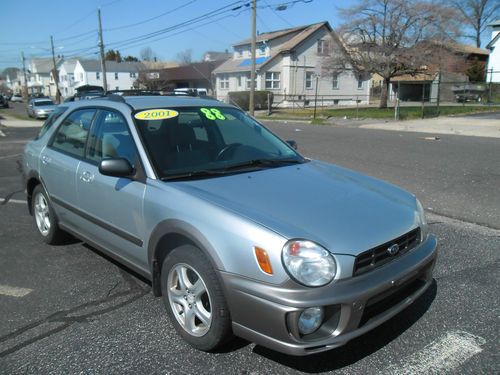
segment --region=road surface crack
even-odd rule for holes
[[[0,352],[0,358],[4,357],[25,347],[66,329],[75,323],[83,323],[88,322],[92,319],[115,310],[132,303],[149,293],[149,290],[142,288],[136,283],[131,281],[128,276],[125,280],[131,288],[127,290],[110,295],[119,283],[115,284],[106,295],[106,297],[96,300],[88,302],[72,308],[58,311],[42,319],[20,328],[0,338],[0,343],[2,343],[16,338],[28,331],[35,329],[45,324],[56,323],[62,323],[62,324],[48,331],[25,340],[5,350]],[[80,311],[93,307],[112,302],[111,306],[105,306],[94,311],[82,314],[72,315]],[[126,297],[126,299],[117,303],[116,301]]]

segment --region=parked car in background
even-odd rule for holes
[[[415,196],[395,186],[338,166],[306,158],[240,109],[218,101],[184,96],[113,96],[62,104],[49,117],[37,138],[26,145],[23,164],[28,206],[41,239],[50,244],[60,241],[66,231],[87,242],[151,280],[154,295],[162,298],[176,332],[195,348],[208,351],[218,348],[235,335],[287,354],[308,355],[338,347],[382,324],[414,302],[433,282],[432,274],[437,254],[437,240],[429,231],[423,208]]]
[[[27,111],[29,117],[34,117],[38,119],[46,118],[55,110],[56,105],[51,99],[43,98],[38,99],[32,99],[28,102]]]
[[[14,94],[10,99],[11,102],[23,102],[23,97],[19,94]]]
[[[0,94],[0,107],[7,108],[9,108],[9,104],[7,98]]]

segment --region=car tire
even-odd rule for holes
[[[43,186],[39,184],[33,190],[31,203],[34,221],[39,233],[42,237],[44,242],[51,245],[60,243],[67,237],[66,233],[61,230],[58,225],[55,213],[48,198],[48,196]]]
[[[201,250],[191,245],[183,245],[173,250],[163,261],[161,273],[161,282],[162,298],[171,321],[179,335],[194,348],[204,351],[213,351],[221,347],[232,338],[231,323],[230,316],[223,290],[216,274],[208,259]]]

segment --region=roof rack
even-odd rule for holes
[[[108,90],[107,93],[108,94],[120,96],[158,96],[162,94],[158,91],[149,90],[141,89],[129,89],[125,90]]]

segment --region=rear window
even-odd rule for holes
[[[46,100],[42,101],[36,101],[34,102],[34,106],[41,106],[54,105],[54,103],[50,100]]]

